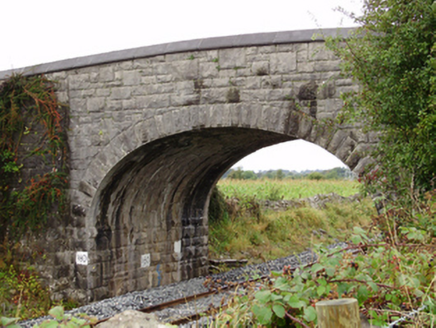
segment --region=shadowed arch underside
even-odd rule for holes
[[[211,128],[187,132],[160,139],[145,145],[132,152],[113,168],[105,180],[96,196],[97,201],[95,211],[97,233],[95,239],[95,248],[102,255],[100,266],[101,287],[107,287],[110,292],[109,296],[182,280],[207,273],[207,209],[210,191],[221,175],[240,159],[261,148],[293,139],[288,136],[261,130],[238,128]]]

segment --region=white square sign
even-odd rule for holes
[[[181,240],[174,242],[174,252],[177,253],[181,253]]]
[[[88,256],[88,252],[76,252],[76,264],[79,265],[88,265],[89,260]]]
[[[148,267],[150,266],[150,262],[151,262],[150,258],[150,254],[143,254],[141,257],[141,268]]]

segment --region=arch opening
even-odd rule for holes
[[[241,128],[209,128],[185,132],[156,140],[140,147],[123,158],[108,174],[102,182],[96,194],[93,210],[96,230],[95,249],[98,255],[99,278],[96,284],[94,299],[99,299],[187,279],[197,276],[207,274],[208,235],[207,209],[211,190],[220,177],[238,160],[261,148],[293,139],[289,136],[257,129]]]

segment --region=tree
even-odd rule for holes
[[[436,3],[432,0],[364,0],[363,17],[354,17],[360,26],[349,39],[328,39],[326,45],[342,59],[342,71],[357,80],[360,86],[359,91],[343,94],[344,110],[338,119],[362,123],[367,131],[374,131],[378,133],[380,141],[373,155],[375,162],[371,171],[363,177],[368,191],[380,190],[386,193],[393,192],[402,199],[413,199],[419,194],[434,188],[436,169],[436,52],[435,40],[436,22]]]
[[[242,178],[242,179],[247,180],[256,180],[257,178],[257,176],[254,171],[250,170],[248,171],[243,171]]]
[[[306,176],[310,180],[317,180],[317,181],[321,180],[325,178],[323,174],[319,172],[312,172]]]
[[[285,176],[283,171],[284,170],[280,169],[276,171],[276,179],[279,180],[283,180],[284,176]]]
[[[241,180],[242,178],[243,171],[241,167],[237,167],[237,169],[235,170],[231,169],[228,175],[226,176],[230,179],[236,179]]]

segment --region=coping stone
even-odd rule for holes
[[[239,47],[270,45],[288,43],[315,42],[322,42],[323,38],[320,36],[313,40],[313,35],[316,34],[328,36],[347,36],[356,28],[332,28],[323,30],[317,29],[275,32],[247,34],[180,41],[116,51],[99,54],[80,57],[20,68],[0,71],[0,80],[4,79],[13,74],[21,73],[26,76],[49,73],[79,68],[117,62],[173,53]]]

